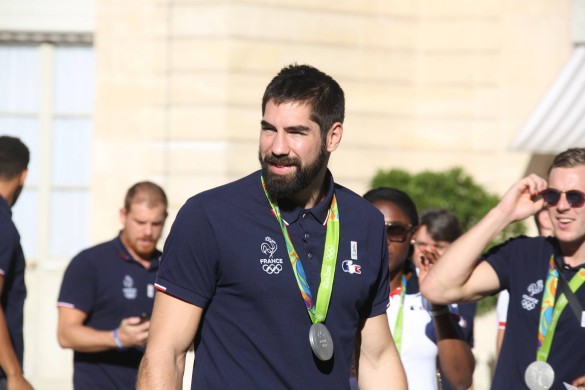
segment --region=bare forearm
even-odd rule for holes
[[[391,384],[391,389],[396,389],[403,390],[407,389],[406,382],[406,375],[392,336],[388,322],[388,318],[384,313],[378,316],[370,318],[366,321],[361,333],[359,360],[358,384],[360,389],[389,389],[388,385]]]
[[[433,319],[439,354],[439,362],[444,378],[453,388],[465,390],[471,386],[475,362],[473,354],[469,345],[464,339],[462,330],[451,313],[436,315]],[[448,308],[445,306],[433,305],[432,310],[436,313]]]
[[[425,297],[436,303],[444,304],[463,301],[474,301],[486,295],[496,285],[481,283],[477,289],[467,288],[471,276],[477,265],[477,261],[488,244],[511,222],[508,217],[497,208],[494,208],[476,225],[452,244],[430,271],[428,275],[421,284],[421,291]]]
[[[180,390],[182,387],[182,381],[184,372],[185,358],[185,354],[177,356],[159,353],[155,354],[150,354],[147,352],[142,360],[139,371],[137,385],[137,389],[141,390],[162,389],[173,389]]]
[[[113,330],[104,331],[95,329],[81,324],[79,325],[69,325],[59,330],[58,336],[59,344],[64,348],[69,348],[79,352],[87,352],[92,353],[105,351],[111,349],[115,349],[118,347],[114,340]]]
[[[147,348],[139,370],[137,388],[143,390],[173,389],[181,390],[186,355],[193,341],[203,312],[202,308],[190,304],[166,294],[160,292],[156,294]]]
[[[3,309],[0,307],[0,352],[0,366],[5,373],[7,377],[14,376],[22,376],[22,368],[14,350],[9,334]]]
[[[443,350],[439,355],[439,363],[445,380],[455,389],[466,390],[471,386],[473,378],[473,373],[475,365],[474,357],[468,345],[465,341],[457,340],[444,340],[439,343],[439,350]]]
[[[499,356],[500,351],[504,336],[504,329],[498,329],[496,339],[496,358],[500,357]]]
[[[382,389],[405,390],[408,388],[405,373],[400,359],[398,353],[394,354],[389,354],[378,361],[374,362],[360,355],[358,383],[360,390]]]
[[[386,314],[370,318],[366,321],[361,333],[361,342],[360,344],[358,382],[360,389],[394,389],[403,390],[407,389],[406,377],[399,354],[391,335]]]

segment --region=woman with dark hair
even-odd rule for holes
[[[419,224],[412,243],[414,247],[414,254],[413,259],[420,281],[424,279],[430,266],[427,257],[431,256],[438,259],[444,252],[462,233],[462,228],[458,219],[454,214],[444,209],[431,209],[422,213]],[[450,311],[459,315],[458,323],[461,329],[463,337],[470,347],[473,347],[473,328],[476,309],[476,302],[450,305]],[[439,348],[439,358],[440,362],[452,360],[452,354],[458,352],[459,340],[442,341],[443,345],[454,343],[452,348]],[[453,375],[446,371],[454,368],[452,364],[440,364],[439,376],[447,378]],[[430,322],[426,328],[426,332],[433,341],[435,333],[434,322]],[[451,389],[447,380],[443,385],[444,390]]]
[[[414,248],[411,243],[418,225],[418,214],[414,202],[405,192],[389,187],[380,187],[367,192],[363,197],[370,202],[384,215],[387,231],[390,277],[390,304],[387,311],[389,324],[406,372],[409,388],[415,390],[442,389],[442,380],[449,382],[454,389],[466,389],[471,385],[474,366],[474,359],[470,347],[463,339],[461,328],[458,323],[458,316],[452,313],[449,307],[428,302],[420,294],[416,269],[411,260]],[[428,324],[432,324],[433,334],[428,334]],[[443,378],[439,373],[439,367],[444,374]]]

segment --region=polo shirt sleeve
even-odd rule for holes
[[[512,238],[503,243],[492,248],[482,255],[482,260],[485,260],[495,270],[500,282],[500,290],[506,289],[510,289],[510,274],[512,261],[519,256],[516,249],[518,238]]]
[[[381,248],[379,252],[379,262],[377,275],[377,279],[375,285],[375,290],[373,296],[371,311],[367,317],[373,317],[385,313],[389,305],[389,265],[388,249],[386,235],[386,231],[384,227],[380,227],[380,231],[382,232],[382,239],[375,242],[381,242]]]
[[[155,286],[158,290],[202,308],[206,307],[214,295],[219,272],[218,257],[219,252],[217,247],[215,233],[211,224],[211,220],[198,198],[194,196],[180,210],[172,226],[164,247],[163,254]]]
[[[97,271],[94,267],[93,263],[89,261],[89,258],[85,257],[82,253],[71,260],[64,274],[58,300],[58,306],[74,308],[82,311],[88,313],[92,310],[95,300],[96,279]]]
[[[19,244],[19,239],[18,234],[3,223],[1,225],[0,232],[2,236],[0,239],[0,276],[5,276],[9,271],[12,264],[13,258]]]

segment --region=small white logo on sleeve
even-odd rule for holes
[[[155,289],[153,284],[148,284],[147,287],[147,296],[148,298],[152,298],[154,297]]]
[[[355,241],[351,241],[351,259],[353,260],[357,260],[358,257],[357,252],[357,242]]]

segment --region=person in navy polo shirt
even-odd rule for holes
[[[463,301],[473,301],[506,289],[510,294],[506,333],[504,338],[492,384],[492,389],[565,389],[566,384],[583,389],[585,385],[585,330],[583,310],[585,306],[585,289],[582,285],[585,281],[585,148],[571,148],[555,156],[548,173],[548,181],[533,173],[517,182],[482,220],[454,243],[431,269],[421,285],[422,293],[430,299],[440,303]],[[522,220],[538,212],[544,206],[548,208],[554,230],[554,237],[517,237],[491,249],[480,256],[482,250],[510,223]],[[479,257],[485,260],[477,262]]]
[[[25,277],[25,258],[20,242],[20,236],[12,220],[11,208],[16,202],[22,190],[28,171],[28,165],[30,156],[28,148],[17,138],[6,136],[0,136],[0,303],[0,389],[32,389],[31,385],[23,376],[23,312],[26,295]]]
[[[116,238],[83,251],[73,258],[65,272],[58,300],[58,342],[64,348],[74,349],[74,373],[73,380],[75,389],[135,389],[136,378],[150,326],[150,318],[155,292],[154,283],[162,253],[155,248],[160,238],[167,213],[168,200],[163,189],[154,183],[146,181],[137,183],[128,190],[120,216],[123,229]]]
[[[329,76],[309,65],[291,65],[282,69],[267,87],[262,100],[259,158],[262,169],[232,183],[199,194],[186,201],[171,229],[156,284],[157,289],[147,349],[139,371],[138,389],[181,389],[185,354],[195,338],[195,359],[191,387],[197,389],[348,389],[352,355],[357,339],[361,339],[359,350],[359,381],[362,388],[406,389],[404,372],[387,324],[388,278],[386,234],[382,215],[358,195],[335,183],[327,166],[330,154],[337,149],[342,137],[344,113],[344,94],[338,83]]]

